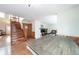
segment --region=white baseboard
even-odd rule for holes
[[[26,46],[27,49],[31,52],[32,52],[33,55],[38,55],[28,46]]]

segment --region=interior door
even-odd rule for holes
[[[32,24],[31,23],[29,24],[24,24],[24,28],[27,27],[25,30],[25,34],[27,35],[24,36],[28,38],[27,39],[33,38],[32,37]]]
[[[27,37],[30,38],[31,38],[32,30],[32,24],[27,24],[28,29],[27,33]]]

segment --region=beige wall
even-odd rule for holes
[[[0,30],[3,30],[5,33],[5,30],[7,34],[10,34],[10,20],[5,18],[0,18]]]
[[[58,16],[58,23],[57,24],[58,34],[65,35],[74,36],[78,36],[79,38],[79,7],[75,7],[71,9],[69,9],[59,13]]]

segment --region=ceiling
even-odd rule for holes
[[[27,4],[0,4],[0,11],[3,12],[8,13],[6,14],[11,14],[22,17],[28,19],[26,18],[33,19],[37,19],[41,17],[52,15],[56,14],[60,12],[68,9],[71,8],[78,6],[79,6],[79,5],[75,4],[31,4],[31,5],[29,8]]]

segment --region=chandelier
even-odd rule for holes
[[[31,2],[30,4],[31,0],[25,0],[25,5],[26,3],[28,7],[31,7]]]

